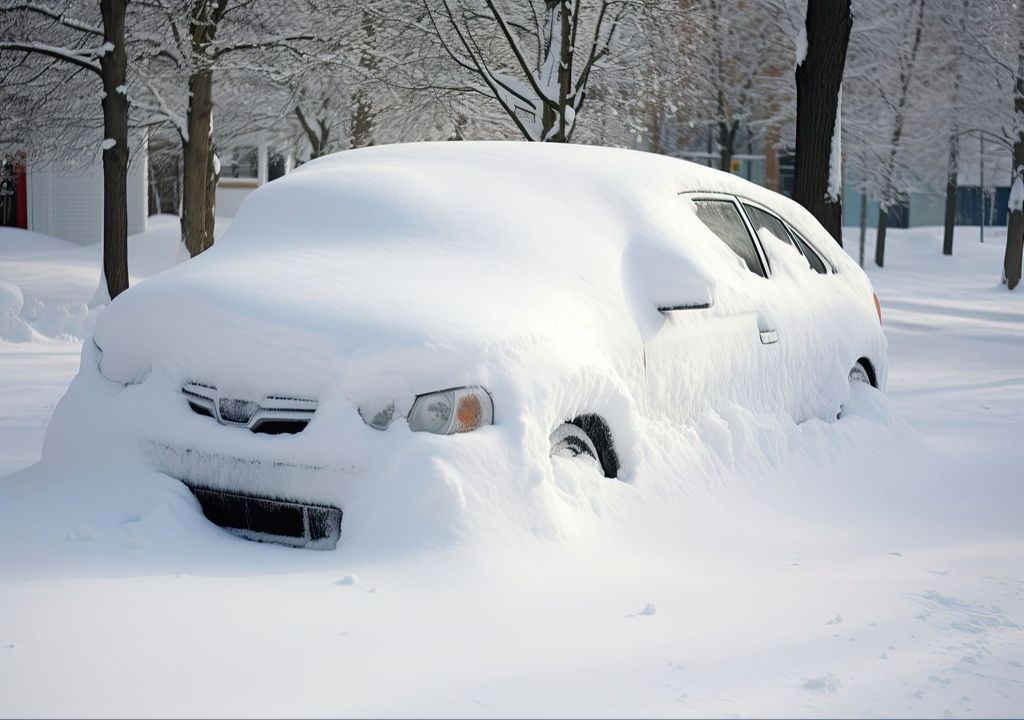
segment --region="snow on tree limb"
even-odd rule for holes
[[[572,0],[531,0],[521,3],[507,3],[500,0],[421,0],[427,24],[417,26],[402,18],[394,19],[395,24],[415,27],[428,42],[422,53],[428,54],[431,44],[451,61],[455,71],[476,75],[486,88],[485,94],[492,98],[525,138],[534,141],[568,141],[573,135],[594,69],[606,58],[627,48],[616,44],[622,21],[627,15],[639,13],[650,4],[644,0],[604,0],[584,11],[584,6]],[[585,48],[577,47],[582,28],[593,39]],[[445,87],[472,87],[473,82],[444,83]],[[437,83],[424,81],[425,88],[435,88]],[[578,65],[574,62],[578,54],[586,59]]]
[[[34,42],[11,42],[5,41],[0,43],[0,51],[7,50],[39,54],[70,63],[98,74],[102,71],[97,58],[109,52],[109,42],[95,48],[79,49],[60,47]]]
[[[44,16],[57,21],[66,27],[102,37],[104,33],[102,28],[76,19],[68,16],[64,13],[42,4],[33,2],[12,2],[0,6],[0,14],[22,10]]]

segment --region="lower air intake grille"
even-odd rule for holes
[[[340,534],[342,511],[338,508],[251,496],[188,485],[200,504],[204,514],[211,522],[241,537],[258,542],[269,542],[296,547],[327,550],[335,548]]]
[[[308,421],[304,420],[264,420],[255,424],[251,429],[252,432],[266,434],[295,434],[301,432],[308,425]]]

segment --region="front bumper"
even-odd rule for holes
[[[148,458],[155,469],[182,482],[196,497],[204,514],[209,521],[245,539],[311,549],[334,550],[339,540],[343,515],[338,498],[321,490],[352,468],[302,465],[279,461],[250,459],[153,442],[145,444]]]

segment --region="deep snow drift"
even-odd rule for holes
[[[883,305],[891,362],[888,398],[866,389],[852,398],[842,421],[794,423],[736,408],[707,416],[690,429],[651,426],[650,446],[662,449],[657,471],[630,484],[609,482],[557,458],[552,485],[523,494],[521,507],[478,491],[460,505],[424,502],[418,533],[471,515],[462,532],[416,550],[415,536],[395,547],[351,541],[334,554],[299,551],[238,541],[206,523],[181,485],[165,477],[125,478],[113,472],[49,476],[39,468],[0,480],[0,714],[9,715],[98,714],[175,715],[780,715],[1013,716],[1024,706],[1024,585],[1020,433],[1024,392],[1024,301],[997,286],[1003,241],[995,231],[983,247],[968,228],[957,236],[956,258],[940,256],[941,236],[935,230],[892,231],[887,269],[871,273]],[[0,344],[0,456],[11,470],[38,455],[43,421],[78,359],[76,343],[39,340]],[[34,258],[50,277],[60,278],[67,257]],[[525,506],[544,509],[540,533],[516,514]],[[0,256],[0,280],[29,261]],[[479,488],[497,487],[495,477],[481,477]]]

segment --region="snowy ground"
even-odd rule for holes
[[[534,533],[494,515],[488,528],[418,552],[347,544],[338,552],[321,553],[245,543],[210,527],[168,480],[167,500],[138,517],[82,517],[105,481],[93,475],[68,497],[23,481],[0,480],[0,516],[29,513],[33,531],[22,536],[0,529],[0,716],[53,715],[838,716],[1019,716],[1024,705],[1024,452],[1024,296],[999,287],[1003,238],[994,230],[983,246],[970,228],[958,234],[955,258],[942,258],[937,230],[892,231],[887,268],[871,272],[883,305],[891,360],[888,397],[861,391],[838,423],[784,423],[735,409],[703,420],[692,431],[692,445],[679,449],[675,483],[609,484],[563,467],[566,490],[556,535]],[[58,332],[72,326],[53,310],[34,315],[31,342],[0,341],[0,475],[26,467],[38,457],[48,416],[77,368],[80,343]],[[27,307],[74,308],[90,299],[97,280],[97,253],[47,240],[39,251],[0,235],[0,278],[20,286]],[[137,279],[170,264],[177,254],[172,223],[133,239]]]

